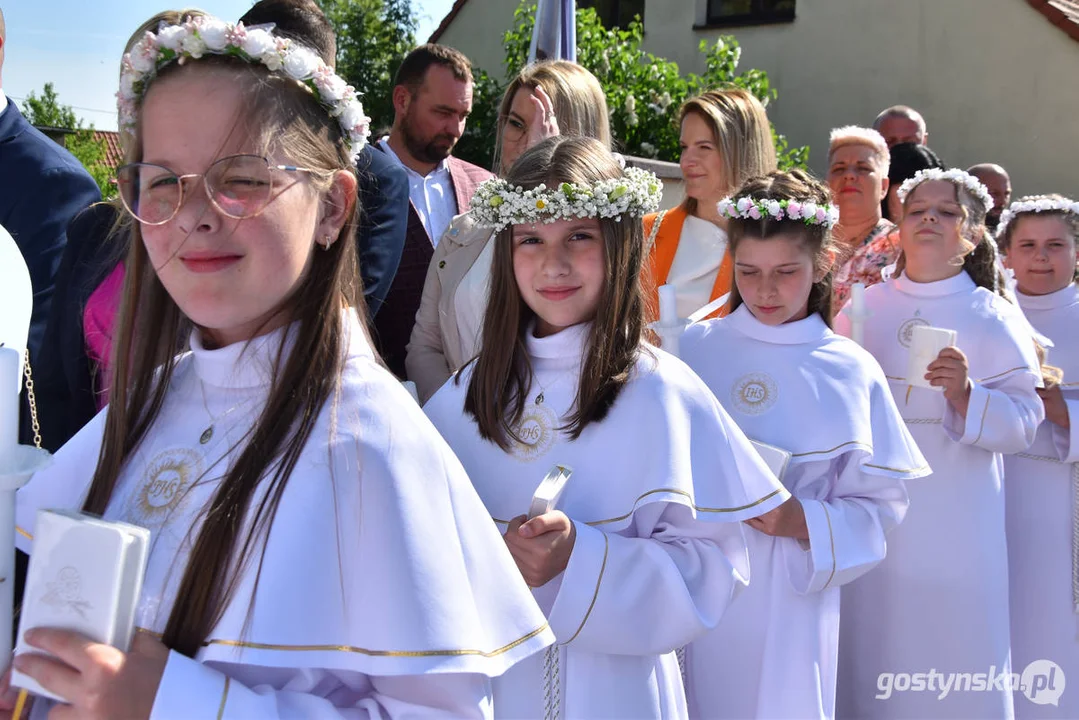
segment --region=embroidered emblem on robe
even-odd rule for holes
[[[524,461],[531,461],[541,457],[549,451],[553,444],[558,431],[559,422],[554,412],[546,405],[529,404],[525,407],[523,414],[515,432],[520,441],[513,443],[512,454],[518,459]]]
[[[148,464],[141,482],[129,500],[129,516],[135,524],[153,529],[161,526],[167,519],[170,513],[179,506],[194,482],[203,474],[203,457],[191,449],[171,448],[160,453]]]
[[[735,382],[731,392],[731,403],[739,412],[749,415],[759,415],[765,413],[774,406],[778,398],[778,388],[773,378],[765,373],[757,372],[744,375]]]
[[[901,324],[897,333],[897,341],[904,347],[909,348],[911,341],[913,328],[917,326],[930,326],[929,322],[919,317],[915,317],[908,320]]]

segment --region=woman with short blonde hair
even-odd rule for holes
[[[830,137],[827,178],[835,204],[840,208],[840,219],[833,231],[840,251],[834,282],[833,308],[838,312],[848,299],[851,285],[861,282],[868,287],[880,282],[882,269],[896,261],[899,251],[895,225],[882,217],[882,203],[889,189],[890,152],[882,135],[875,130],[854,126],[845,126],[832,130]]]
[[[667,283],[675,287],[679,317],[685,317],[729,292],[733,275],[727,250],[726,222],[716,210],[717,203],[751,177],[764,175],[777,169],[777,160],[769,121],[763,104],[749,92],[739,87],[708,91],[687,101],[681,108],[680,164],[685,182],[686,197],[678,208],[645,216],[646,245],[650,245],[648,268],[650,316],[658,316],[657,288]]]
[[[478,353],[483,317],[487,302],[493,246],[491,229],[477,227],[472,220],[472,212],[456,216],[437,245],[428,271],[420,307],[407,350],[406,365],[408,379],[416,384],[419,397],[424,402],[459,368]],[[500,105],[494,171],[503,176],[524,151],[541,140],[559,134],[595,138],[609,148],[611,141],[606,99],[598,80],[586,69],[572,62],[560,60],[534,63],[524,68],[507,87]]]

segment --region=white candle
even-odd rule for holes
[[[864,329],[867,316],[865,304],[865,287],[864,283],[858,282],[851,286],[850,308],[851,328],[852,339],[860,345],[864,345]]]
[[[18,443],[20,375],[20,352],[14,348],[3,346],[0,350],[0,459],[6,456]]]
[[[677,303],[675,287],[669,283],[658,287],[660,323],[666,325],[674,325],[678,323]]]

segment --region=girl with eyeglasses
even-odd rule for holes
[[[119,117],[135,138],[117,181],[124,207],[134,218],[115,343],[111,404],[58,452],[54,463],[18,494],[19,547],[30,552],[35,510],[63,506],[150,528],[154,540],[136,614],[137,637],[128,653],[55,628],[32,628],[25,640],[49,655],[19,655],[16,667],[68,701],[78,717],[489,717],[491,710],[490,678],[550,643],[553,637],[459,462],[400,384],[379,364],[365,324],[354,237],[357,182],[351,159],[366,141],[367,119],[354,91],[303,44],[283,41],[264,28],[248,28],[205,17],[148,32],[124,60]]]

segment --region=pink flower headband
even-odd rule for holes
[[[177,25],[161,25],[157,33],[149,32],[122,59],[118,99],[119,121],[121,129],[133,131],[137,116],[137,102],[159,70],[173,61],[182,63],[187,59],[199,59],[205,54],[227,55],[265,66],[272,72],[286,76],[306,86],[340,125],[354,160],[366,144],[370,133],[370,119],[365,114],[356,90],[337,74],[312,50],[298,43],[275,36],[265,27],[245,28],[242,23],[232,24],[210,16],[201,16]]]
[[[813,201],[757,199],[748,196],[744,196],[736,199],[728,197],[720,201],[717,206],[720,216],[732,219],[759,220],[763,219],[800,221],[807,225],[820,225],[830,229],[839,221],[839,209],[831,204],[820,205]]]

